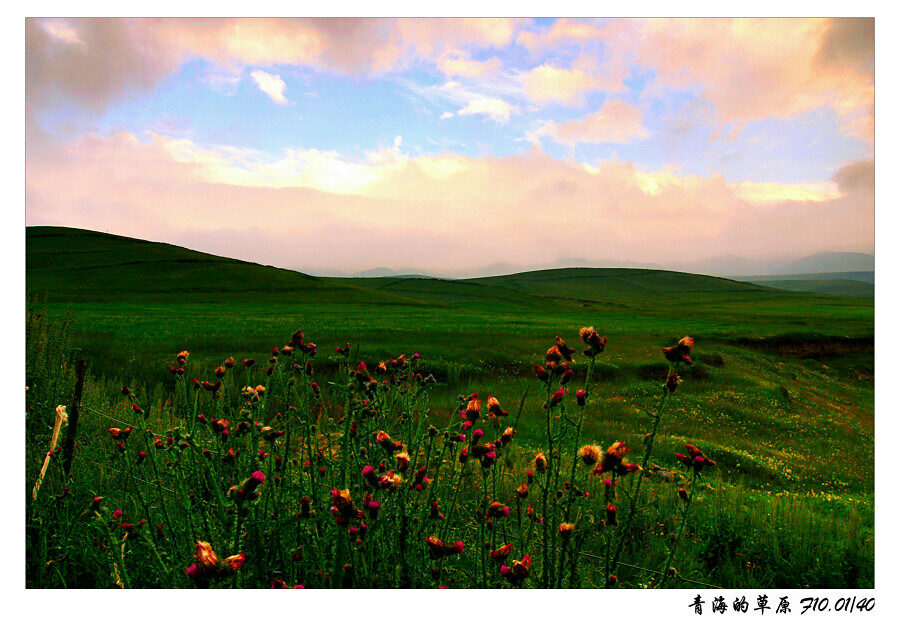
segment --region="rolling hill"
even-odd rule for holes
[[[164,332],[190,326],[199,333],[212,329],[237,341],[262,340],[271,329],[305,323],[344,338],[346,332],[365,324],[383,342],[417,331],[422,343],[445,349],[459,340],[451,333],[467,329],[488,349],[490,337],[501,339],[503,329],[518,328],[522,333],[541,327],[556,329],[559,324],[601,324],[610,331],[641,333],[688,329],[718,337],[778,335],[799,332],[868,336],[872,330],[872,298],[799,293],[749,282],[673,271],[623,268],[567,268],[461,280],[407,277],[328,278],[206,254],[176,246],[83,230],[53,227],[26,228],[26,291],[30,305],[66,310],[72,305],[81,329],[94,337],[139,337],[155,340]],[[436,327],[446,331],[445,340],[435,335]]]

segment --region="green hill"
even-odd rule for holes
[[[86,230],[58,227],[27,227],[26,232],[26,291],[28,295],[39,295],[53,301],[96,302],[100,301],[133,302],[165,301],[170,302],[237,302],[267,300],[296,301],[326,301],[388,303],[414,303],[418,301],[380,292],[364,292],[357,288],[293,271],[204,253],[172,245]]]
[[[123,349],[166,349],[174,345],[241,350],[262,348],[273,332],[305,327],[343,343],[364,330],[373,349],[395,350],[399,341],[446,358],[469,357],[475,349],[480,358],[509,362],[531,347],[533,339],[591,323],[611,333],[641,338],[684,332],[725,340],[812,332],[830,336],[870,336],[873,331],[873,299],[799,293],[721,278],[660,270],[605,268],[569,268],[463,280],[398,277],[327,278],[211,255],[175,246],[90,231],[53,227],[26,228],[26,290],[32,307],[54,313],[70,312],[80,339],[89,347],[117,345]]]
[[[623,297],[682,294],[740,293],[766,294],[772,291],[758,285],[710,276],[651,269],[609,268],[565,268],[519,273],[510,275],[472,279],[472,281],[515,289],[523,292],[546,296],[602,301],[614,296]]]

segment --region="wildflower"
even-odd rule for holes
[[[507,427],[501,435],[500,439],[503,444],[508,444],[517,433],[516,430],[511,427]]]
[[[601,475],[606,472],[612,471],[619,474],[625,474],[639,469],[639,466],[624,465],[623,460],[624,454],[630,451],[623,441],[616,441],[603,455],[600,463],[593,471],[593,475]]]
[[[608,586],[612,587],[617,585],[618,580],[616,574],[615,576],[614,574],[609,576],[608,581]]]
[[[510,414],[504,410],[503,410],[497,398],[491,395],[487,399],[487,403],[488,411],[492,414],[499,417],[505,417]]]
[[[554,407],[561,402],[563,398],[565,393],[562,387],[554,392],[550,399],[549,403],[549,407]]]
[[[673,372],[668,375],[666,382],[666,389],[671,393],[675,391],[680,383],[682,383],[682,380],[680,376]]]
[[[607,514],[606,524],[609,526],[616,526],[617,522],[616,517],[617,509],[615,505],[611,503],[609,503],[606,508],[606,516]]]
[[[482,429],[475,429],[472,434],[472,442],[473,446],[477,444],[478,444],[479,441],[482,436],[483,438],[484,433]]]
[[[131,393],[130,389],[127,385],[123,385],[121,390],[123,395],[128,397]]]
[[[562,360],[562,354],[557,346],[553,346],[546,351],[545,357],[545,361],[549,363],[552,362],[558,362]]]
[[[379,430],[376,436],[376,443],[380,445],[390,453],[394,452],[402,448],[402,442],[394,442],[390,436],[384,430]]]
[[[593,357],[604,351],[607,340],[607,336],[600,337],[599,335],[593,327],[582,327],[579,331],[579,336],[585,344],[589,345],[588,349],[584,350],[584,354],[589,357]]]
[[[441,520],[445,519],[445,516],[439,512],[439,506],[438,501],[433,501],[430,507],[429,515],[429,519],[434,520]]]
[[[527,483],[524,481],[519,484],[516,490],[517,495],[520,499],[524,499],[528,497],[529,491]]]
[[[633,463],[623,463],[618,471],[622,475],[639,471],[642,469],[639,464]]]
[[[225,367],[220,365],[221,366],[217,366],[214,372],[217,378],[222,378],[226,374],[227,370]]]
[[[572,523],[567,523],[563,522],[558,526],[558,530],[563,539],[569,539],[572,535],[574,531],[575,525]]]
[[[574,373],[572,369],[565,369],[565,370],[561,379],[560,382],[563,385],[567,384],[573,379]]]
[[[585,406],[586,400],[586,394],[585,390],[576,390],[576,399],[577,405],[581,407]]]
[[[521,560],[516,560],[512,562],[511,566],[502,565],[500,569],[500,573],[503,578],[514,585],[520,585],[529,577],[532,565],[532,561],[529,554],[525,554]]]
[[[245,481],[244,486],[245,490],[254,491],[257,487],[265,482],[265,475],[260,471],[254,471],[249,478]]]
[[[137,461],[136,459],[137,464],[141,464],[144,460],[147,454],[146,451],[141,450],[137,455]]]
[[[377,485],[377,476],[374,468],[370,464],[363,467],[361,474],[363,478],[365,478],[370,485],[375,486]]]
[[[176,360],[178,364],[185,364],[190,354],[189,352],[185,350],[178,353],[176,357]]]
[[[242,567],[245,561],[244,553],[228,557],[221,562],[208,542],[197,541],[195,548],[195,562],[186,568],[185,573],[198,587],[207,588],[212,581],[231,575]]]
[[[242,551],[240,554],[231,556],[226,558],[225,562],[227,567],[233,572],[235,572],[241,568],[244,564],[246,559],[245,555]]]
[[[483,468],[487,469],[491,467],[496,460],[496,453],[493,451],[489,451],[484,453],[481,459],[481,463]]]
[[[679,453],[675,453],[676,458],[683,464],[687,467],[692,467],[693,460],[689,457],[683,454]]]
[[[366,508],[369,514],[372,519],[376,519],[379,511],[382,505],[377,501],[373,500],[369,500],[366,505]]]
[[[499,518],[504,518],[509,517],[510,511],[509,507],[502,504],[500,502],[494,501],[488,507],[487,512],[488,516]]]
[[[566,360],[570,362],[572,361],[575,350],[568,346],[564,340],[560,336],[556,336],[556,347],[558,351]]]
[[[409,457],[408,453],[403,452],[396,455],[395,460],[396,458],[397,467],[400,472],[405,472],[408,467],[409,463]]]
[[[688,365],[693,364],[690,355],[693,351],[694,345],[694,338],[686,336],[679,340],[677,344],[673,347],[669,347],[663,348],[663,354],[669,362],[683,362]]]
[[[417,471],[414,478],[413,483],[414,487],[420,487],[416,490],[421,490],[421,486],[430,483],[432,480],[426,477],[426,468],[423,464]]]
[[[235,358],[232,356],[228,358],[223,362],[223,366],[227,369],[232,368],[235,364]]]
[[[533,471],[527,471],[525,474],[527,482],[529,485],[533,483],[535,478],[535,472]]]
[[[534,460],[535,470],[539,473],[544,473],[547,468],[547,462],[545,456],[543,452],[538,452],[535,456]]]
[[[246,367],[252,367],[255,363],[255,359],[251,358],[247,358],[242,360],[242,365]]]
[[[132,430],[133,426],[129,426],[125,429],[121,429],[113,427],[108,430],[111,437],[115,440],[124,440],[128,438]]]
[[[702,471],[705,466],[713,466],[716,464],[714,460],[709,459],[695,446],[686,443],[685,448],[689,451],[690,457],[684,455],[676,452],[676,457],[686,466],[691,467],[698,472]]]
[[[388,472],[380,477],[378,483],[380,488],[390,492],[399,488],[402,483],[402,476],[396,473],[392,470],[389,470]]]
[[[504,563],[511,553],[513,546],[508,543],[503,545],[497,549],[491,551],[490,554],[491,559],[500,563]]]
[[[428,536],[425,541],[429,550],[429,555],[431,559],[439,559],[446,556],[463,554],[464,549],[464,544],[461,540],[450,545],[446,544],[435,536]]]
[[[466,408],[464,418],[473,423],[479,419],[480,415],[481,403],[476,394],[473,395]]]
[[[211,546],[208,542],[201,541],[197,541],[195,547],[195,558],[197,563],[201,566],[207,568],[215,568],[218,563],[218,559]]]
[[[678,489],[678,495],[683,501],[687,502],[689,499],[689,497],[685,488],[682,487]]]
[[[535,365],[533,368],[533,372],[540,381],[546,382],[549,378],[549,374],[543,367],[539,365]]]
[[[468,460],[469,452],[468,446],[465,447],[461,449],[459,456],[459,461],[460,463],[464,463]]]
[[[599,447],[593,444],[589,444],[584,446],[578,451],[578,455],[586,466],[594,466],[600,458],[602,453]]]
[[[124,512],[120,509],[116,509],[111,516],[112,516],[113,519],[118,519],[122,517]]]

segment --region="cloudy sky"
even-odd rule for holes
[[[39,18],[26,21],[26,224],[81,227],[178,244],[200,250],[309,271],[356,271],[378,266],[452,272],[503,262],[525,266],[570,258],[675,264],[728,254],[753,259],[797,257],[824,250],[874,252],[874,21],[866,19],[626,20],[439,19],[163,20]]]

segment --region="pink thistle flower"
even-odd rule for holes
[[[226,558],[225,562],[227,567],[233,572],[238,571],[244,564],[246,560],[245,553],[241,552],[240,554],[234,555]]]

